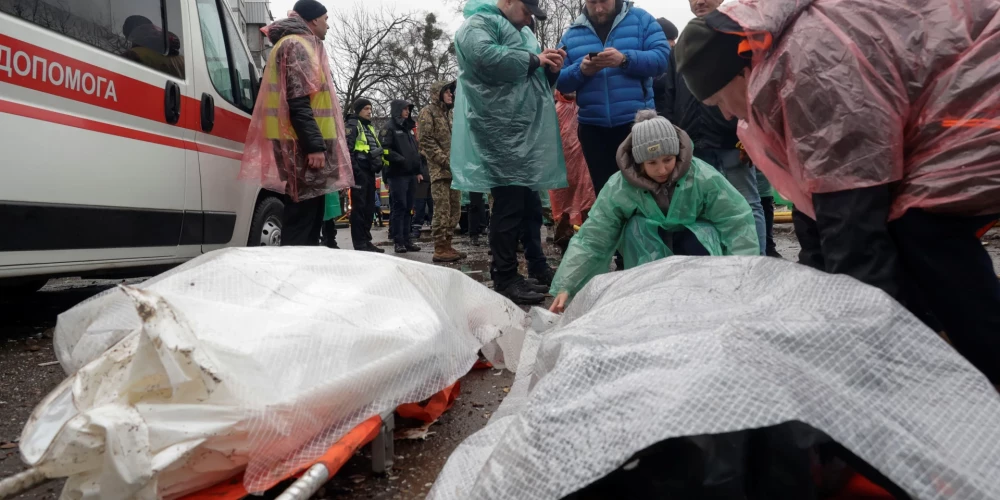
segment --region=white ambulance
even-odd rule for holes
[[[0,0],[0,289],[38,289],[51,277],[142,273],[181,262],[222,247],[279,244],[283,198],[236,177],[260,79],[225,0]]]

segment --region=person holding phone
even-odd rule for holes
[[[624,0],[586,0],[585,11],[568,29],[562,38],[560,45],[565,47],[567,58],[556,85],[562,94],[576,93],[579,107],[579,125],[578,134],[594,186],[595,192],[599,193],[610,177],[619,170],[616,158],[617,148],[630,133],[636,112],[654,107],[652,80],[666,70],[670,47],[661,27],[652,15]]]

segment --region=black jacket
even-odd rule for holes
[[[300,148],[307,154],[325,152],[327,148],[319,127],[314,117],[310,102],[310,97],[307,95],[287,100],[290,122],[297,135]],[[291,35],[302,35],[313,36],[306,24],[299,18],[287,18],[272,24],[268,33],[269,40],[275,45],[283,37]],[[298,44],[285,44],[286,49],[276,55],[275,64],[281,64],[286,57],[295,60],[308,59],[309,53]],[[304,85],[301,75],[294,72],[288,72],[286,84],[287,89],[300,88]]]
[[[726,120],[718,107],[704,105],[692,95],[681,75],[677,71],[673,51],[668,60],[667,71],[653,81],[654,97],[657,112],[688,133],[694,144],[696,157],[698,148],[735,149],[739,140],[736,133],[737,119]]]
[[[369,177],[373,177],[382,171],[382,164],[381,160],[382,152],[376,137],[371,132],[368,128],[370,121],[362,119],[356,115],[350,115],[345,124],[347,131],[346,139],[348,148],[351,152],[352,165],[355,177],[358,177],[359,173],[364,174]],[[370,150],[367,154],[359,151],[355,151],[355,145],[358,135],[359,124],[364,127],[365,133]]]
[[[391,118],[383,128],[380,138],[383,147],[389,151],[388,159],[389,165],[384,177],[391,178],[421,174],[421,158],[416,140],[413,133],[415,122],[412,117],[413,105],[403,100],[393,100],[390,105],[390,112]],[[411,115],[405,119],[401,116],[404,110],[409,110]]]
[[[292,126],[299,140],[299,145],[306,154],[321,152],[325,152],[327,149],[318,125],[316,121],[312,110],[309,96],[305,96],[297,98],[288,99],[289,118]]]

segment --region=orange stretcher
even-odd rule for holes
[[[384,473],[392,468],[394,417],[392,411],[387,414],[374,416],[357,426],[335,443],[319,458],[289,475],[286,479],[298,479],[278,499],[296,500],[308,498],[339,471],[358,450],[368,444],[372,444],[372,468],[375,473]],[[410,418],[429,424],[437,420],[446,411],[452,407],[460,392],[460,383],[456,382],[423,402],[400,405],[395,412],[404,418]],[[228,480],[193,494],[185,496],[182,500],[239,500],[251,495],[244,486],[244,478],[242,472]]]

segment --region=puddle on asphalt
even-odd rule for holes
[[[484,283],[492,280],[490,272],[490,262],[474,262],[462,263],[458,269],[465,274],[479,282]]]

